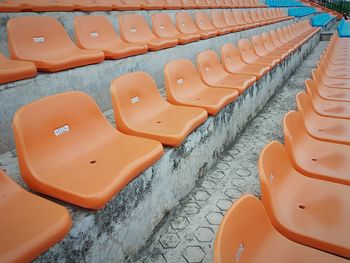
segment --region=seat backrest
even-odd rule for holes
[[[168,6],[180,8],[182,7],[182,3],[181,0],[164,0],[164,6],[168,7],[166,6]]]
[[[322,83],[322,77],[320,72],[318,68],[317,70],[316,68],[312,70],[312,78],[316,85],[317,86],[321,85]]]
[[[205,12],[196,12],[195,15],[195,22],[198,28],[202,30],[211,30],[215,29],[210,19],[209,15]]]
[[[195,4],[194,0],[182,0],[182,3],[183,7],[191,7],[196,6],[196,2]]]
[[[192,18],[189,13],[185,12],[177,12],[176,15],[176,26],[179,31],[183,33],[198,33],[199,31],[199,30],[194,23],[194,22],[192,19]]]
[[[147,121],[148,117],[156,115],[169,105],[161,96],[155,82],[151,76],[144,72],[133,72],[121,76],[113,80],[111,84],[111,88],[112,102],[114,110],[116,125],[119,130],[124,131],[124,127],[130,127],[130,124],[138,125],[142,122]]]
[[[307,92],[310,94],[313,99],[317,98],[318,97],[318,93],[316,85],[314,81],[310,79],[306,79],[308,80],[305,80],[305,84]]]
[[[256,14],[259,20],[262,21],[266,20],[266,19],[263,14],[262,9],[256,9]]]
[[[268,53],[264,45],[264,42],[261,36],[259,35],[255,35],[253,36],[252,37],[252,41],[251,41],[254,48],[255,53],[259,56],[266,56]]]
[[[267,19],[271,19],[270,15],[267,9],[263,9],[262,12],[263,16]]]
[[[138,42],[147,41],[156,37],[154,35],[151,31],[149,27],[147,22],[143,16],[138,14],[124,14],[126,15],[121,15],[118,17],[120,34],[121,38],[125,41],[132,42]]]
[[[247,11],[242,11],[243,18],[246,23],[253,23],[253,21],[250,15],[250,14],[249,10],[245,10]]]
[[[224,1],[224,6],[228,8],[231,8],[232,6],[232,1],[230,0],[224,0],[223,3]]]
[[[188,59],[178,59],[171,62],[165,65],[164,71],[164,75],[166,90],[167,97],[169,101],[182,97],[186,97],[186,95],[195,94],[203,90],[202,87],[206,85],[201,81],[201,80],[199,75],[195,67],[192,62]]]
[[[197,69],[202,80],[206,83],[210,85],[209,83],[213,83],[224,75],[226,75],[224,70],[221,64],[215,51],[211,50],[206,50],[198,54],[197,59]]]
[[[244,62],[249,64],[254,62],[254,61],[258,59],[257,55],[254,52],[253,47],[250,41],[246,39],[240,39],[238,42],[238,48],[240,51],[241,56]]]
[[[179,33],[179,32],[176,28],[172,22],[170,16],[164,13],[155,13],[157,14],[152,14],[151,18],[152,22],[152,29],[155,34],[156,35],[160,37],[176,37]]]
[[[12,18],[7,22],[8,42],[9,50],[12,58],[16,59],[29,60],[32,58],[40,57],[40,55],[51,54],[54,52],[58,52],[63,49],[77,48],[70,39],[63,26],[54,18],[46,16],[22,16]]]
[[[267,32],[263,32],[261,35],[263,40],[264,45],[267,50],[272,51],[276,49],[276,47],[273,43],[271,37],[272,36],[268,33]]]
[[[252,21],[255,22],[260,22],[260,20],[257,13],[257,9],[248,10],[250,11],[250,16]]]
[[[226,43],[228,44],[224,44],[221,48],[221,61],[223,66],[226,71],[231,72],[239,71],[240,69],[246,65],[242,60],[241,58],[239,49],[236,47],[231,43]]]
[[[223,28],[227,27],[227,25],[224,19],[223,13],[222,11],[214,10],[215,11],[211,11],[211,19],[214,26],[219,28]]]
[[[274,30],[270,30],[272,31],[269,31],[271,38],[272,41],[275,46],[278,47],[282,46],[283,44],[279,38],[277,32]]]
[[[231,12],[233,13],[236,23],[237,21],[238,25],[245,25],[246,23],[247,22],[243,19],[243,15],[241,10],[235,10]]]
[[[239,24],[236,21],[232,11],[230,10],[224,10],[223,13],[224,18],[227,25],[231,26],[235,26]]]
[[[79,153],[80,151],[84,152],[87,147],[91,147],[99,142],[104,143],[107,134],[115,134],[117,132],[108,122],[93,99],[89,96],[82,92],[76,91],[72,91],[43,98],[20,108],[15,114],[13,120],[13,125],[14,135],[20,168],[22,176],[27,182],[31,180],[27,166],[33,166],[37,172],[46,168],[52,158],[68,160]],[[91,146],[86,144],[92,143]]]
[[[298,111],[302,116],[305,119],[312,114],[314,114],[314,112],[312,106],[312,102],[308,94],[304,92],[299,92],[296,96],[296,102]]]
[[[98,49],[102,46],[106,46],[116,44],[120,39],[115,31],[111,22],[104,16],[93,16],[88,15],[84,16],[78,16],[74,17],[74,32],[77,45],[82,48],[89,49]]]
[[[204,1],[206,0],[194,0],[194,2],[198,9],[199,8],[208,8],[208,6],[206,2]]]
[[[216,235],[214,250],[214,263],[234,262],[239,263],[245,263],[254,262],[258,256],[261,246],[268,237],[273,237],[276,232],[270,222],[262,204],[257,198],[249,194],[241,197],[236,201],[226,213],[220,225]]]

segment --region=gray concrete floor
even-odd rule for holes
[[[245,128],[232,146],[223,154],[219,158],[216,164],[208,174],[203,175],[196,186],[181,203],[164,218],[146,245],[130,262],[174,262],[178,263],[201,262],[212,262],[215,234],[225,213],[232,203],[245,193],[250,193],[260,197],[260,186],[257,168],[257,163],[260,152],[266,144],[273,140],[283,141],[282,120],[285,113],[296,108],[295,95],[300,91],[304,90],[304,80],[311,76],[311,72],[328,42],[322,41],[317,46],[285,84],[266,105],[263,109]]]

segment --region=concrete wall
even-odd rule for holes
[[[217,156],[234,141],[236,135],[242,128],[265,104],[268,100],[284,83],[296,68],[319,42],[319,32],[306,43],[292,54],[288,58],[242,94],[237,101],[229,105],[215,117],[211,117],[201,126],[188,136],[184,143],[179,148],[166,148],[164,156],[154,165],[148,169],[130,183],[100,211],[93,212],[73,206],[67,205],[73,217],[74,222],[72,231],[65,239],[38,258],[36,262],[121,262],[128,261],[147,240],[164,215],[176,205],[194,186],[197,179],[210,168]],[[180,226],[188,222],[178,222]],[[112,116],[110,110],[107,115]],[[205,198],[205,195],[197,197]]]
[[[20,107],[43,97],[71,90],[80,90],[86,92],[94,98],[103,111],[111,109],[111,103],[109,87],[112,80],[117,77],[128,72],[139,71],[145,71],[151,74],[157,83],[162,94],[164,94],[163,68],[165,64],[173,60],[181,58],[188,58],[195,62],[196,54],[207,49],[212,49],[218,51],[224,43],[235,42],[242,38],[248,38],[256,34],[293,23],[292,19],[286,21],[253,29],[221,36],[214,38],[159,51],[146,53],[146,54],[119,60],[107,60],[100,64],[81,67],[55,73],[40,73],[34,78],[0,85],[0,153],[3,153],[14,148],[12,128],[12,119],[13,115]],[[83,15],[79,12],[69,13],[46,13],[49,15],[58,18],[64,25],[68,32],[72,35],[72,25],[74,16]],[[5,25],[9,17],[19,16],[15,13],[13,14],[0,14],[0,32],[2,36],[6,35]],[[102,14],[108,17],[117,28],[117,16],[119,12],[93,12],[93,15]],[[5,50],[5,46],[7,42],[7,37],[1,37],[0,46],[1,50]],[[149,18],[151,14],[158,11],[137,11]],[[161,11],[167,13],[174,17],[176,11]],[[19,15],[38,15],[35,13],[25,13]],[[185,12],[195,12],[198,10],[189,10]]]

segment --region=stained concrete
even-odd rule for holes
[[[208,49],[219,51],[222,45],[229,42],[236,42],[242,38],[249,38],[253,35],[261,32],[278,28],[293,23],[293,19],[278,23],[213,38],[175,47],[128,58],[117,60],[107,60],[100,64],[81,67],[54,73],[39,73],[36,77],[25,80],[18,81],[0,85],[0,153],[14,149],[13,132],[11,123],[14,114],[20,107],[43,97],[67,91],[76,90],[80,90],[87,93],[92,96],[103,111],[112,108],[109,89],[111,81],[115,78],[128,72],[143,71],[150,73],[155,80],[161,93],[165,95],[164,88],[163,71],[164,65],[173,60],[181,58],[187,58],[195,62],[196,56],[199,52]],[[73,39],[73,20],[75,16],[86,14],[81,12],[51,12],[49,13],[41,13],[41,15],[49,15],[58,19],[64,26]],[[21,15],[38,15],[38,13],[2,13],[0,16],[0,49],[6,53],[7,40],[6,29],[6,23],[10,17],[15,17]],[[91,12],[90,15],[104,15],[111,21],[117,30],[117,17],[122,12],[116,12]],[[139,13],[145,16],[149,20],[152,13],[162,12],[167,13],[174,19],[175,13],[181,11],[143,11],[125,12],[128,13]],[[187,10],[192,14],[199,10]],[[206,12],[210,10],[200,10]]]
[[[188,194],[195,185],[197,179],[207,173],[219,156],[235,139],[237,134],[251,118],[255,116],[273,94],[279,89],[295,69],[314,48],[319,41],[319,32],[283,62],[246,91],[237,101],[229,105],[215,117],[211,117],[191,134],[187,138],[179,148],[166,148],[164,156],[154,165],[141,174],[127,186],[100,211],[90,211],[57,201],[69,209],[74,221],[72,230],[65,239],[38,258],[38,262],[58,261],[63,262],[79,261],[92,262],[114,262],[133,261],[132,256],[143,246],[162,219],[182,198]],[[0,167],[6,169],[13,178],[22,185],[16,161],[16,153],[12,150],[0,156]],[[187,219],[181,218],[172,224],[175,229],[182,230],[188,224]],[[209,191],[199,191],[195,198],[198,202],[209,198]],[[212,213],[206,217],[208,221],[219,223],[220,216],[216,213]],[[189,252],[187,257],[200,254],[201,248],[193,252]],[[113,123],[112,113],[110,110],[105,113],[109,120]],[[187,211],[196,211],[196,205],[190,204]],[[239,169],[238,173],[245,177],[246,169]]]
[[[311,72],[328,42],[320,42],[313,50],[303,63],[256,117],[249,122],[243,132],[238,135],[236,139],[225,152],[218,156],[218,160],[210,170],[200,178],[196,185],[188,195],[180,201],[180,204],[165,217],[146,245],[140,251],[137,255],[131,258],[130,262],[155,262],[160,263],[165,262],[172,263],[213,262],[213,249],[215,238],[215,234],[223,217],[232,204],[242,195],[248,193],[260,197],[260,187],[257,164],[259,155],[264,146],[273,140],[277,140],[283,143],[282,119],[288,111],[296,109],[295,97],[297,93],[305,89],[304,80],[310,76]]]

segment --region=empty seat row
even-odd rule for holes
[[[197,69],[189,59],[181,59],[168,63],[163,70],[168,102],[162,98],[152,77],[143,72],[136,72],[123,75],[115,79],[111,84],[111,94],[116,124],[116,129],[110,125],[93,99],[84,93],[75,91],[67,92],[44,98],[26,105],[17,111],[13,120],[13,126],[18,159],[21,176],[32,190],[88,209],[100,209],[140,173],[161,158],[163,151],[162,144],[169,146],[179,146],[192,131],[206,120],[208,115],[214,115],[227,105],[233,101],[259,78],[270,70],[277,56],[282,60],[283,54],[288,54],[316,31],[303,21],[277,32],[273,31],[261,34],[261,39],[253,37],[252,43],[263,41],[269,49],[275,51],[273,59],[255,54],[255,46],[247,40],[241,39],[236,48],[231,42],[222,47],[222,66],[214,51],[203,51],[197,57]],[[15,197],[0,199],[0,203],[6,216],[0,219],[3,234],[0,238],[1,244],[5,242],[1,237],[6,238],[7,245],[0,245],[0,261],[26,261],[31,260],[57,242],[67,234],[72,223],[67,210],[26,192],[10,180],[7,176],[0,172],[1,194]],[[15,226],[24,221],[34,226],[22,236],[23,228]],[[8,220],[21,209],[26,212],[14,221]],[[37,217],[43,213],[50,213],[50,220]],[[256,59],[265,58],[256,64],[250,57],[253,52]],[[286,40],[287,35],[298,41]],[[212,76],[224,78],[212,81]],[[229,73],[226,69],[232,69],[235,73]]]
[[[298,0],[266,0],[266,4],[270,7],[301,7],[305,5],[300,1]]]
[[[340,37],[350,37],[350,22],[346,20],[343,18],[339,24],[337,28],[338,33]]]
[[[289,16],[300,17],[312,14],[317,13],[317,12],[316,8],[312,7],[295,7],[293,8],[289,8],[288,10],[288,14]]]
[[[196,12],[194,21],[189,13],[182,12],[176,13],[176,27],[167,14],[159,13],[152,15],[152,32],[144,16],[136,14],[119,15],[120,38],[115,31],[111,22],[105,16],[78,16],[74,18],[74,29],[76,46],[71,40],[61,24],[54,18],[43,16],[10,18],[7,25],[9,50],[12,60],[7,59],[1,54],[0,83],[32,77],[36,74],[36,70],[42,71],[53,72],[80,66],[102,62],[105,59],[118,59],[174,46],[233,32],[244,30],[285,20],[289,18],[283,14],[281,10],[269,10],[255,9],[250,11],[212,11],[210,16],[205,12]],[[15,61],[22,60],[27,62]]]
[[[4,2],[0,2],[0,12],[22,12],[26,11],[33,12],[67,11],[105,11],[116,10],[120,11],[129,10],[150,10],[173,9],[186,9],[209,8],[250,8],[263,7],[267,6],[263,4],[258,0],[73,0],[5,0]]]
[[[285,145],[275,141],[268,144],[260,154],[259,169],[263,206],[254,196],[244,196],[236,202],[226,214],[219,228],[215,243],[214,262],[346,262],[350,255],[350,231],[348,224],[350,217],[350,202],[348,201],[350,180],[349,174],[350,166],[350,103],[349,98],[350,64],[345,57],[350,48],[350,41],[335,34],[313,73],[313,79],[306,80],[307,93],[301,92],[296,97],[298,110],[287,113],[283,121],[284,139]]]
[[[311,22],[312,26],[317,27],[323,27],[325,26],[336,17],[327,13],[323,13],[312,17],[311,20]]]
[[[313,71],[313,80],[306,80],[307,93],[298,93],[297,98],[298,112],[289,112],[284,119],[285,147],[278,142],[274,142],[267,146],[261,154],[259,162],[259,167],[262,190],[262,198],[269,219],[265,216],[253,225],[260,225],[261,240],[269,236],[269,242],[255,242],[257,230],[245,226],[246,231],[240,231],[238,227],[252,222],[248,219],[254,218],[252,206],[261,206],[256,198],[249,196],[243,197],[229,210],[220,227],[215,245],[215,256],[216,262],[231,262],[229,258],[235,258],[237,262],[257,262],[261,260],[271,262],[279,262],[292,258],[299,262],[344,262],[341,258],[332,258],[328,255],[313,249],[300,246],[299,248],[290,240],[349,258],[350,249],[347,223],[349,216],[349,205],[347,201],[348,189],[345,185],[349,185],[348,166],[350,155],[349,140],[350,132],[348,120],[345,115],[339,114],[350,106],[343,102],[348,100],[348,94],[350,65],[344,56],[350,47],[350,42],[336,36],[327,48],[327,69],[320,74],[317,70],[321,70],[326,57],[321,57],[318,69]],[[276,229],[291,240],[284,238],[270,226],[269,220]],[[305,188],[312,192],[312,196],[303,194]],[[322,94],[327,97],[322,100],[316,97]],[[270,249],[284,253],[269,253]],[[266,214],[262,208],[260,214]],[[271,240],[271,231],[275,237]],[[319,92],[316,96],[311,94]],[[322,83],[322,77],[326,82]],[[334,39],[338,39],[338,44]]]

